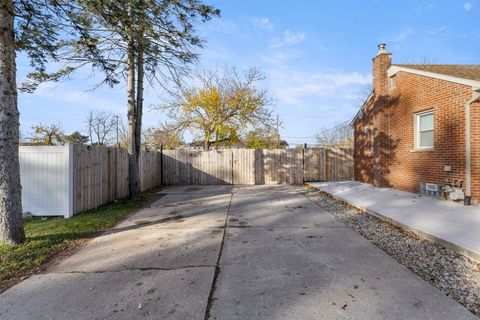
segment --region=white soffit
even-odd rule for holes
[[[437,73],[419,70],[405,67],[392,65],[387,72],[389,77],[393,77],[396,73],[401,71],[433,78],[451,82],[460,84],[470,86],[476,90],[480,87],[480,81],[473,80],[456,77]]]

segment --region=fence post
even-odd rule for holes
[[[163,186],[164,182],[164,174],[163,157],[163,143],[160,147],[160,186]]]
[[[232,185],[236,184],[234,182],[234,157],[235,149],[230,149],[231,155],[231,183]]]
[[[68,215],[65,216],[65,218],[73,217],[74,213],[74,159],[74,145],[70,143],[67,143],[66,146],[67,151],[68,175]]]
[[[303,171],[302,169],[303,175],[302,179],[304,185],[305,183],[305,149],[307,148],[307,144],[305,142],[304,148],[302,148],[302,163]]]
[[[324,173],[325,173],[324,177],[325,181],[329,181],[329,176],[328,178],[329,172],[329,149],[327,148],[323,149],[325,150],[324,155],[325,153]]]

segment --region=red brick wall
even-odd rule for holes
[[[388,78],[387,73],[388,69],[391,65],[391,54],[387,53],[379,53],[373,60],[373,71],[372,69],[373,77],[373,83],[372,88],[374,92],[375,92],[377,96],[382,96],[388,94]]]
[[[388,96],[375,96],[366,111],[365,118],[355,120],[355,176],[357,180],[375,184],[381,187],[389,186],[408,191],[419,192],[421,182],[444,184],[445,180],[444,166],[449,165],[453,169],[448,178],[465,180],[465,120],[464,105],[471,97],[472,92],[471,87],[404,72],[397,72],[396,87],[388,91]],[[434,110],[434,151],[414,151],[414,114],[426,110]],[[480,104],[476,103],[472,108],[472,134],[471,138],[472,150],[472,197],[480,200]],[[376,127],[374,153],[371,152],[371,142],[364,133],[364,127]]]
[[[374,164],[374,159],[372,135],[373,121],[374,119],[373,112],[369,112],[372,104],[368,104],[363,113],[363,117],[357,117],[354,123],[354,172],[355,180],[367,183],[373,184],[373,177],[375,165]]]

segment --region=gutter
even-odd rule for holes
[[[373,90],[366,99],[354,117],[350,122],[350,126],[353,126],[356,119],[360,116],[361,112],[364,112],[366,104],[367,104],[372,97],[373,95]]]
[[[480,98],[480,88],[472,88],[472,98],[465,103],[465,142],[466,172],[466,179],[465,177],[466,188],[465,205],[470,205],[471,201],[471,121],[470,117],[471,109],[471,104]]]

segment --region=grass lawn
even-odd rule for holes
[[[112,226],[122,218],[142,206],[145,200],[145,196],[141,196],[134,200],[122,200],[101,206],[97,209],[87,211],[83,213],[76,215],[69,219],[65,219],[60,217],[52,217],[48,218],[36,217],[24,220],[24,225],[27,241],[19,245],[12,245],[0,244],[0,293],[2,288],[2,283],[10,279],[20,277],[39,267],[55,255],[65,249],[74,244],[75,240],[92,237],[101,231]]]

